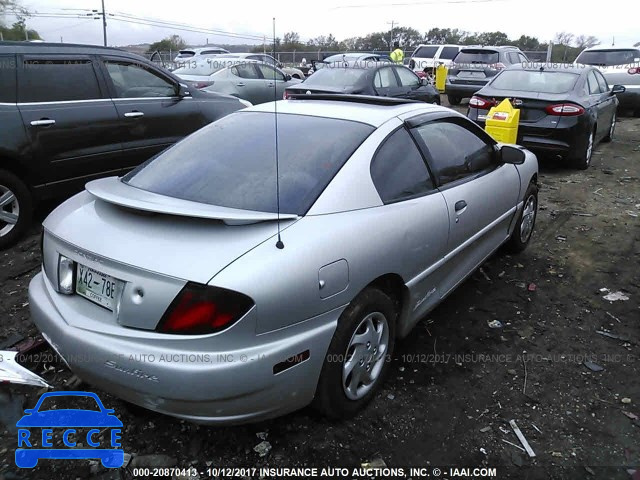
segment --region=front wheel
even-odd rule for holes
[[[32,216],[32,198],[28,188],[20,179],[11,172],[0,170],[0,250],[8,247],[12,245],[20,239],[30,224]]]
[[[460,104],[462,99],[461,97],[452,95],[448,95],[448,101],[450,105],[458,105]]]
[[[614,112],[611,122],[609,131],[607,135],[602,141],[605,142],[611,142],[613,139],[615,131],[617,117],[616,119],[616,113]]]
[[[515,227],[507,244],[507,249],[514,253],[522,252],[527,246],[531,238],[535,226],[535,222],[537,214],[538,200],[538,187],[532,182],[527,189],[522,211],[518,219]]]
[[[393,351],[395,342],[396,312],[393,302],[390,297],[377,288],[367,288],[354,299],[341,315],[327,354],[318,383],[313,406],[328,418],[343,419],[352,417],[370,401],[383,382]]]

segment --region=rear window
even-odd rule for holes
[[[636,49],[608,49],[606,50],[595,50],[582,52],[576,59],[576,63],[599,66],[603,66],[626,65],[640,62],[640,50]]]
[[[425,46],[421,47],[418,47],[414,53],[413,52],[413,57],[422,58],[434,58],[437,52],[439,47],[437,46]]]
[[[219,49],[215,49],[213,50],[206,50],[201,52],[201,55],[222,54],[225,54],[229,52]]]
[[[37,59],[28,59],[23,62],[22,78],[19,84],[19,102],[52,102],[99,99],[102,97],[97,78],[91,60],[71,57],[65,58],[44,57]]]
[[[208,76],[228,66],[234,65],[238,63],[238,61],[228,60],[223,60],[209,59],[206,61],[202,61],[198,62],[194,61],[187,62],[182,66],[171,73],[178,75],[197,75]]]
[[[263,112],[239,112],[230,115],[200,130],[137,168],[123,178],[124,182],[134,187],[171,197],[225,207],[273,213],[277,211],[274,114]],[[278,114],[280,208],[283,213],[304,214],[355,150],[375,130],[372,126],[350,121],[299,115]]]
[[[455,58],[455,63],[460,64],[494,64],[499,62],[499,54],[497,51],[489,50],[476,50],[466,49],[461,51]]]
[[[185,51],[180,51],[178,55],[178,58],[189,58],[195,55],[195,53],[194,51],[190,51],[184,50]]]
[[[333,86],[346,88],[356,85],[366,72],[366,70],[353,68],[346,68],[340,63],[335,63],[333,64],[325,65],[319,70],[305,80],[304,85],[312,85]]]
[[[459,53],[459,48],[457,47],[443,47],[443,50],[442,50],[440,55],[440,59],[451,60]]]
[[[552,94],[563,93],[571,91],[579,78],[578,74],[566,72],[561,72],[514,70],[506,70],[499,74],[491,83],[491,87],[496,89],[505,90],[526,91]]]

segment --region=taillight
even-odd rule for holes
[[[632,75],[635,74],[640,74],[640,67],[633,67],[628,69],[628,73]]]
[[[188,335],[208,334],[224,330],[232,325],[249,311],[253,305],[253,301],[245,295],[229,290],[189,282],[174,300],[167,310],[156,329],[158,332]]]
[[[285,90],[283,94],[283,99],[286,100],[290,98],[291,98],[291,94],[287,91]]]
[[[212,81],[201,81],[197,82],[192,82],[192,84],[195,88],[200,89],[201,89],[205,88],[214,84],[214,82]]]
[[[581,106],[573,104],[553,104],[555,105],[550,105],[545,108],[546,113],[550,115],[559,116],[577,116],[583,114],[585,111]]]
[[[491,107],[495,105],[495,103],[493,102],[477,96],[473,96],[469,101],[469,105],[472,107],[479,109],[486,110],[490,109]]]

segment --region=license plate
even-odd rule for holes
[[[117,294],[120,290],[120,286],[121,282],[113,277],[83,265],[77,263],[76,280],[76,293],[101,306],[111,311],[115,308]]]
[[[471,78],[484,78],[486,77],[484,72],[478,71],[462,71],[458,73],[460,77]]]

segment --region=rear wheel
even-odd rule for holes
[[[581,151],[577,153],[575,157],[571,161],[572,165],[576,168],[582,170],[586,170],[590,165],[595,145],[595,127],[588,135],[585,141],[585,145]]]
[[[458,105],[460,104],[462,99],[461,97],[452,95],[448,95],[448,101],[450,105]]]
[[[396,313],[393,302],[390,297],[377,288],[367,288],[355,298],[341,315],[326,357],[318,383],[313,406],[328,418],[342,419],[352,417],[370,401],[383,382],[395,344],[395,329]]]
[[[611,122],[609,131],[607,135],[603,140],[603,142],[611,142],[614,136],[616,124],[617,117],[616,116],[616,112],[614,112]]]
[[[29,226],[31,220],[33,207],[31,195],[26,185],[16,176],[10,172],[4,170],[0,170],[0,250],[9,247],[19,240]]]
[[[523,208],[517,221],[516,226],[506,246],[511,252],[518,253],[524,250],[527,246],[531,238],[535,226],[535,222],[537,214],[538,198],[538,188],[534,183],[530,183],[525,194],[525,198]]]

